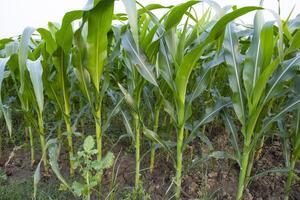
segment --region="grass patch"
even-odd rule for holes
[[[2,183],[0,186],[0,199],[3,200],[30,200],[32,199],[33,189],[33,185],[32,181],[28,180],[17,182],[10,184],[6,184]],[[58,184],[54,184],[41,182],[39,185],[39,188],[37,194],[37,199],[40,200],[61,200],[76,199],[71,193],[58,190]]]

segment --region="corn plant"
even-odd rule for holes
[[[41,62],[41,58],[38,58],[38,59],[34,61],[28,60],[26,61],[26,65],[30,75],[30,79],[32,84],[36,102],[37,106],[36,107],[35,105],[38,118],[38,125],[40,138],[42,150],[42,154],[45,154],[46,149],[45,148],[45,139],[44,122],[43,118],[44,104],[44,96],[43,91],[44,89],[42,80],[42,76],[43,70]],[[43,161],[44,163],[45,168],[47,171],[47,163],[46,156],[45,156]],[[31,131],[30,128],[29,131]]]
[[[176,183],[176,198],[180,199],[181,188],[182,170],[182,158],[184,141],[185,125],[188,115],[186,101],[186,95],[187,87],[190,75],[197,63],[197,62],[207,46],[219,40],[222,41],[223,31],[228,23],[234,19],[242,15],[254,10],[259,9],[258,7],[243,7],[245,8],[238,9],[221,17],[218,21],[215,22],[208,35],[204,35],[207,37],[194,48],[186,54],[184,52],[184,48],[179,47],[184,47],[187,40],[186,30],[184,28],[179,40],[178,47],[174,47],[170,49],[171,53],[170,53],[173,57],[177,56],[177,61],[174,74],[175,79],[168,85],[173,85],[172,92],[175,100],[176,110],[176,118],[174,115],[173,117],[177,127],[177,153],[176,176],[175,185]],[[190,7],[198,1],[192,1],[177,6],[171,9],[164,24],[167,33],[171,33],[173,27],[176,27],[180,21],[179,16],[183,16],[188,9]],[[209,117],[217,112],[212,111],[199,122],[192,131],[191,136],[197,130],[199,126],[204,124]],[[196,93],[198,96],[202,93]],[[168,76],[173,77],[173,74]],[[218,107],[217,110],[221,110]]]
[[[288,160],[288,164],[287,167],[289,167],[288,177],[286,182],[285,191],[285,195],[284,199],[287,200],[289,199],[289,194],[291,190],[291,187],[293,183],[295,175],[295,166],[300,157],[300,147],[299,142],[300,144],[299,133],[299,108],[297,109],[296,128],[296,129],[291,138],[291,144],[293,151],[292,151],[290,156],[290,160]],[[299,105],[297,106],[299,107]]]
[[[295,108],[295,110],[288,113],[286,113],[291,115],[289,116],[296,116],[295,119],[291,120],[291,124],[286,124],[282,122],[286,121],[290,121],[286,119],[286,116],[277,119],[277,124],[282,140],[282,149],[285,160],[285,165],[287,169],[288,174],[286,182],[285,189],[284,199],[287,200],[289,199],[289,196],[293,182],[296,176],[295,167],[296,163],[299,159],[300,158],[299,141],[299,122],[300,124],[299,117],[299,103]],[[299,83],[299,76],[294,77],[293,96],[298,96],[299,94],[299,89],[297,86]],[[292,127],[288,129],[289,125],[290,126]]]
[[[24,31],[21,37],[20,42],[15,41],[6,45],[6,54],[9,54],[10,58],[9,67],[14,89],[15,89],[19,98],[26,125],[25,129],[25,133],[29,132],[30,143],[31,149],[31,161],[33,165],[35,161],[34,142],[32,126],[37,127],[38,122],[34,120],[32,110],[30,110],[29,102],[35,102],[34,90],[30,83],[30,77],[27,70],[26,63],[28,57],[34,57],[34,55],[38,53],[37,43],[30,43],[31,36],[35,29],[28,27]],[[40,136],[41,145],[42,149],[44,149],[45,141],[43,133]],[[47,172],[47,165],[45,157],[44,162],[45,169]],[[36,47],[32,52],[28,47]],[[40,131],[43,129],[39,129],[39,133]]]
[[[123,61],[126,67],[125,69],[127,77],[127,84],[128,89],[125,89],[120,83],[119,86],[127,102],[131,109],[132,125],[129,124],[128,116],[123,112],[124,123],[128,131],[131,135],[135,144],[136,161],[135,192],[141,191],[142,187],[140,180],[140,143],[141,133],[144,128],[143,126],[144,122],[142,111],[142,105],[141,105],[143,93],[146,86],[147,81],[155,87],[158,87],[154,71],[153,60],[150,53],[146,50],[152,44],[154,35],[157,28],[157,26],[148,26],[151,20],[145,11],[139,10],[140,20],[138,20],[138,12],[135,1],[123,1],[128,14],[128,18],[130,27],[130,33],[128,29],[122,36],[121,42],[124,52],[124,57]],[[157,52],[158,48],[154,48],[149,51]],[[143,27],[139,27],[138,24],[144,23]],[[130,127],[134,127],[133,132]],[[149,43],[145,43],[144,41],[149,41]]]
[[[111,27],[112,17],[114,5],[114,1],[96,1],[94,2],[88,2],[83,11],[79,11],[78,16],[82,17],[83,14],[88,17],[82,19],[82,23],[79,29],[75,31],[73,40],[73,32],[70,41],[70,48],[74,41],[74,46],[72,49],[72,62],[76,76],[80,84],[80,88],[83,94],[90,106],[93,116],[94,116],[96,140],[98,152],[97,156],[99,160],[101,160],[102,154],[102,132],[103,134],[102,125],[102,104],[107,88],[107,80],[102,82],[104,67],[106,63],[108,47],[108,40],[107,35]],[[90,82],[92,83],[93,90],[88,89]],[[82,34],[83,31],[87,31],[87,35]],[[83,26],[88,23],[88,26]]]
[[[144,69],[151,70],[150,65],[145,59],[139,59],[143,56],[141,52],[138,53],[137,47],[134,42],[129,31],[123,36],[122,43],[126,52],[126,57],[124,61],[126,63],[128,80],[127,81],[128,89],[125,89],[120,83],[119,86],[127,101],[131,109],[131,114],[133,122],[131,126],[134,127],[134,132],[130,135],[134,136],[133,140],[135,144],[136,162],[135,188],[138,192],[141,186],[140,181],[140,137],[142,125],[142,121],[143,119],[141,115],[141,101],[143,89],[146,83],[145,79],[141,76],[135,66],[138,65],[144,68]],[[129,120],[127,116],[124,114],[125,126]],[[131,62],[128,61],[131,60]]]
[[[244,144],[240,162],[240,176],[236,199],[241,199],[245,188],[247,186],[253,163],[255,152],[259,144],[266,129],[274,118],[264,119],[268,117],[267,113],[264,109],[271,105],[272,98],[277,98],[281,94],[278,90],[285,79],[285,75],[298,63],[300,57],[296,57],[289,60],[282,61],[284,55],[287,55],[290,50],[283,52],[282,45],[281,24],[279,21],[279,27],[277,27],[279,31],[276,35],[273,31],[274,23],[270,22],[264,23],[259,10],[255,17],[254,30],[251,44],[248,49],[245,60],[240,56],[239,47],[233,24],[227,27],[224,45],[226,62],[228,66],[229,78],[230,87],[233,93],[233,104],[237,117],[242,125],[242,131],[244,139]],[[296,99],[284,108],[277,114],[282,114],[289,110],[300,101]],[[275,58],[273,51],[277,42],[279,47],[278,54]],[[268,120],[267,124],[263,126],[260,125],[262,119]],[[281,67],[277,66],[281,63]]]

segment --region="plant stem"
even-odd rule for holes
[[[80,122],[80,126],[82,134],[84,135],[84,121],[82,117],[81,116]],[[84,107],[83,106],[83,101],[80,101],[80,108]]]
[[[28,127],[27,127],[29,134],[30,141],[31,155],[31,161],[32,165],[34,164],[35,160],[35,155],[34,144],[34,140],[32,131],[32,127],[30,126]]]
[[[290,166],[290,170],[289,170],[286,184],[285,189],[284,200],[288,200],[289,198],[289,192],[290,194],[291,187],[293,180],[294,175],[294,171],[293,171],[295,167],[295,163],[296,163],[294,159],[292,159]]]
[[[240,169],[239,180],[238,188],[236,198],[236,200],[241,200],[243,195],[244,190],[246,185],[246,180],[249,169],[248,168],[250,152],[249,145],[250,147],[250,140],[248,139],[246,139],[244,144],[242,156],[242,160]]]
[[[99,107],[96,111],[95,116],[95,120],[96,136],[97,152],[97,160],[101,160],[102,158],[102,137],[101,120],[101,103],[98,104],[100,105]],[[101,177],[99,177],[99,187],[98,189],[101,193],[101,186],[102,178],[102,174],[100,173],[96,175]]]
[[[45,142],[44,128],[44,124],[43,120],[42,115],[41,113],[38,113],[38,120],[39,130],[40,140],[42,151],[42,156],[44,167],[46,174],[48,174],[48,167],[47,158]]]
[[[74,163],[72,159],[73,157],[73,152],[72,133],[70,117],[71,109],[69,96],[68,91],[66,88],[65,81],[65,73],[60,73],[61,75],[61,86],[63,95],[64,105],[64,119],[67,131],[68,150],[69,154],[70,166],[70,176],[73,177],[74,175]],[[60,57],[62,60],[61,62],[63,71],[64,69],[65,71],[67,67],[66,67],[64,62],[65,56],[63,51],[61,51],[61,53]]]
[[[72,158],[73,158],[73,148],[72,135],[72,131],[71,124],[69,118],[70,117],[65,117],[65,122],[67,130],[67,136],[68,144],[68,148],[70,164],[70,176],[73,177],[74,175],[74,162]]]
[[[256,152],[255,159],[256,160],[258,160],[260,158],[264,144],[265,138],[265,137],[264,135],[260,141],[259,145]]]
[[[134,118],[135,132],[136,136],[135,141],[136,159],[136,166],[135,183],[135,189],[138,190],[140,186],[140,125],[139,118],[138,114],[134,113]]]
[[[96,132],[96,136],[97,148],[98,152],[97,155],[97,159],[100,160],[102,159],[102,138],[101,121],[101,111],[99,108],[96,112],[95,120]]]
[[[184,125],[182,125],[179,129],[177,141],[177,159],[176,176],[176,192],[175,196],[177,200],[181,199],[180,198],[181,190],[181,182],[182,176],[181,178],[182,170],[182,150],[184,134]]]
[[[150,173],[152,173],[154,168],[155,158],[155,142],[152,142],[151,147],[151,151],[150,166]],[[160,112],[160,106],[157,107],[159,108],[155,110],[154,126],[154,132],[157,133],[158,127],[159,118]]]
[[[152,142],[151,145],[150,160],[150,173],[152,174],[154,169],[155,159],[155,149],[156,143],[154,142]]]

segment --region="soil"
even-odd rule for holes
[[[182,184],[183,192],[183,199],[210,199],[231,200],[235,199],[239,168],[234,161],[227,159],[211,159],[201,163],[184,175]],[[151,174],[148,169],[149,163],[149,153],[142,159],[142,174],[141,178],[146,192],[151,195],[151,199],[158,200],[171,199],[174,189],[172,182],[175,173],[171,158],[167,158],[165,152],[157,151],[155,169]],[[282,199],[286,177],[285,173],[270,173],[263,176],[258,176],[251,181],[249,186],[245,193],[244,200],[278,200]],[[33,174],[36,166],[31,167],[30,158],[30,151],[27,147],[16,151],[9,164],[5,168],[5,164],[12,150],[7,148],[5,149],[0,160],[0,168],[5,171],[8,177],[8,184],[13,184],[18,181],[32,179]],[[135,160],[134,153],[128,151],[128,146],[131,142],[123,141],[113,148],[115,155],[119,155],[116,165],[117,171],[118,194],[121,195],[115,199],[122,199],[121,196],[124,191],[134,187]],[[262,172],[269,169],[284,167],[284,160],[279,139],[275,137],[267,140],[263,147],[259,158],[255,163],[253,172]],[[208,135],[213,144],[215,150],[231,152],[234,151],[230,147],[229,135],[223,127],[215,127],[208,130]],[[185,153],[186,157],[185,163],[196,156],[207,153],[208,149],[201,141],[196,139],[187,149]],[[68,176],[68,158],[66,153],[63,153],[60,159],[61,170],[64,176]],[[294,185],[290,197],[291,200],[300,200],[300,183]],[[112,170],[107,170],[104,175],[103,185],[110,185]],[[50,177],[43,177],[42,181],[50,184],[57,181],[54,174],[50,173]],[[149,145],[144,144],[142,149],[148,149]]]

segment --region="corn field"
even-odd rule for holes
[[[56,181],[57,191],[66,192],[79,199],[127,199],[132,200],[155,199],[226,199],[217,195],[218,191],[209,190],[193,196],[186,193],[183,184],[188,174],[197,172],[208,163],[229,163],[237,169],[232,189],[232,199],[240,200],[245,199],[253,182],[271,174],[280,174],[283,178],[282,194],[279,199],[300,199],[300,173],[300,16],[284,19],[275,11],[264,9],[263,2],[258,6],[241,7],[231,6],[222,7],[212,0],[191,0],[175,6],[165,6],[158,4],[143,5],[133,0],[122,0],[127,13],[114,13],[114,0],[90,0],[82,10],[76,10],[66,13],[60,23],[48,22],[48,28],[27,27],[20,36],[0,39],[0,159],[9,157],[0,169],[4,171],[14,157],[15,147],[11,155],[12,146],[28,150],[32,174],[32,199],[38,199],[39,184],[50,177]],[[162,196],[155,196],[156,190],[148,191],[144,186],[147,181],[145,174],[151,178],[160,168],[162,162],[169,163],[171,173]],[[275,143],[279,145],[279,152],[282,157],[280,167],[268,165],[262,172],[256,168],[263,156],[264,150]],[[129,174],[133,179],[133,184],[125,185],[119,182],[120,157],[126,154],[133,155],[134,168]],[[215,127],[223,127],[214,137],[221,138],[226,134],[227,148],[217,148],[210,131]],[[249,13],[254,14],[253,23],[245,24],[238,18]],[[264,20],[264,14],[271,14],[274,20],[268,21]],[[199,12],[195,6],[205,4],[203,12]],[[158,10],[164,14],[159,17],[154,13]],[[291,195],[297,190],[299,196]],[[126,196],[121,194],[126,189]]]

